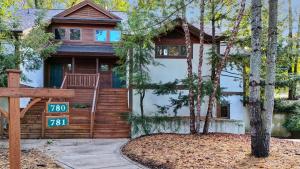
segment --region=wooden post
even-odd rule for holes
[[[75,59],[76,58],[72,57],[72,72],[74,75],[75,71]]]
[[[20,160],[21,162],[21,151],[20,146],[21,148],[20,141],[20,108],[19,110],[20,104],[20,98],[18,97],[9,97],[9,125],[9,159],[10,169],[20,169],[21,167]],[[8,74],[8,87],[18,88],[20,85],[20,71],[16,70],[7,70]]]
[[[99,58],[96,58],[96,74],[99,73]]]

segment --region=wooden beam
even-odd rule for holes
[[[21,112],[21,118],[23,118],[26,112],[34,105],[38,102],[42,100],[41,98],[35,98],[34,100],[30,102],[31,103],[27,105],[26,108],[24,108]]]
[[[96,73],[99,73],[99,58],[96,58]]]
[[[9,107],[8,105],[9,111],[9,161],[9,168],[12,169],[21,169],[21,151],[20,146],[21,148],[20,141],[21,133],[20,122],[20,107],[19,109],[20,103],[20,98],[16,97],[9,97]],[[20,71],[16,70],[8,70],[8,87],[19,88],[20,84]],[[6,92],[1,91],[0,93],[4,93]],[[8,93],[8,88],[6,90]]]
[[[4,97],[2,96],[9,97],[32,97],[51,98],[70,98],[75,96],[75,91],[72,89],[53,89],[35,88],[18,88],[12,87],[14,88],[0,88],[0,97]]]
[[[75,73],[75,59],[76,58],[72,57],[72,73]]]

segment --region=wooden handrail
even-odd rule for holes
[[[46,116],[45,118],[46,112],[46,107],[42,113],[42,135],[41,133],[42,137],[43,139],[45,135],[45,130]],[[60,89],[63,89],[65,85],[67,78],[68,74],[65,74],[64,78],[60,87]],[[52,98],[49,98],[47,102],[51,102],[52,100]]]
[[[90,117],[91,115],[90,130],[90,135],[91,139],[93,137],[94,123],[96,109],[98,100],[99,83],[100,79],[100,75],[101,74],[97,73],[97,78],[94,90],[93,101],[92,106],[91,113]]]

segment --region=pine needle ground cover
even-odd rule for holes
[[[31,149],[32,150],[22,150],[21,159],[21,161],[22,169],[62,169],[59,165],[55,163],[53,159],[45,155],[39,151]],[[0,169],[7,169],[9,168],[8,153],[8,149],[0,149]]]
[[[211,168],[218,169],[226,168],[251,169],[257,168],[280,169],[300,169],[300,143],[272,138],[271,143],[271,155],[267,158],[255,158],[250,155],[251,150],[250,143],[250,137],[243,135],[221,134],[212,134],[200,136],[198,135],[188,135],[166,134],[158,134],[149,136],[141,137],[133,140],[123,147],[122,152],[131,159],[151,168],[177,169],[196,168],[198,169],[203,168],[207,169]]]

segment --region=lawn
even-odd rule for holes
[[[243,135],[221,134],[212,134],[200,136],[198,135],[188,135],[166,134],[155,135],[142,137],[133,140],[123,147],[122,152],[133,160],[151,168],[181,169],[186,168],[219,168],[217,169],[226,168],[250,169],[259,168],[282,169],[300,169],[300,143],[298,143],[272,138],[271,143],[271,155],[267,158],[255,158],[249,154],[251,153],[250,145],[250,137]]]
[[[45,155],[39,151],[31,149],[32,150],[22,150],[22,157],[21,161],[22,169],[62,169],[60,166],[55,163],[53,159]],[[8,159],[8,149],[0,149],[0,169],[7,169],[9,168]]]

